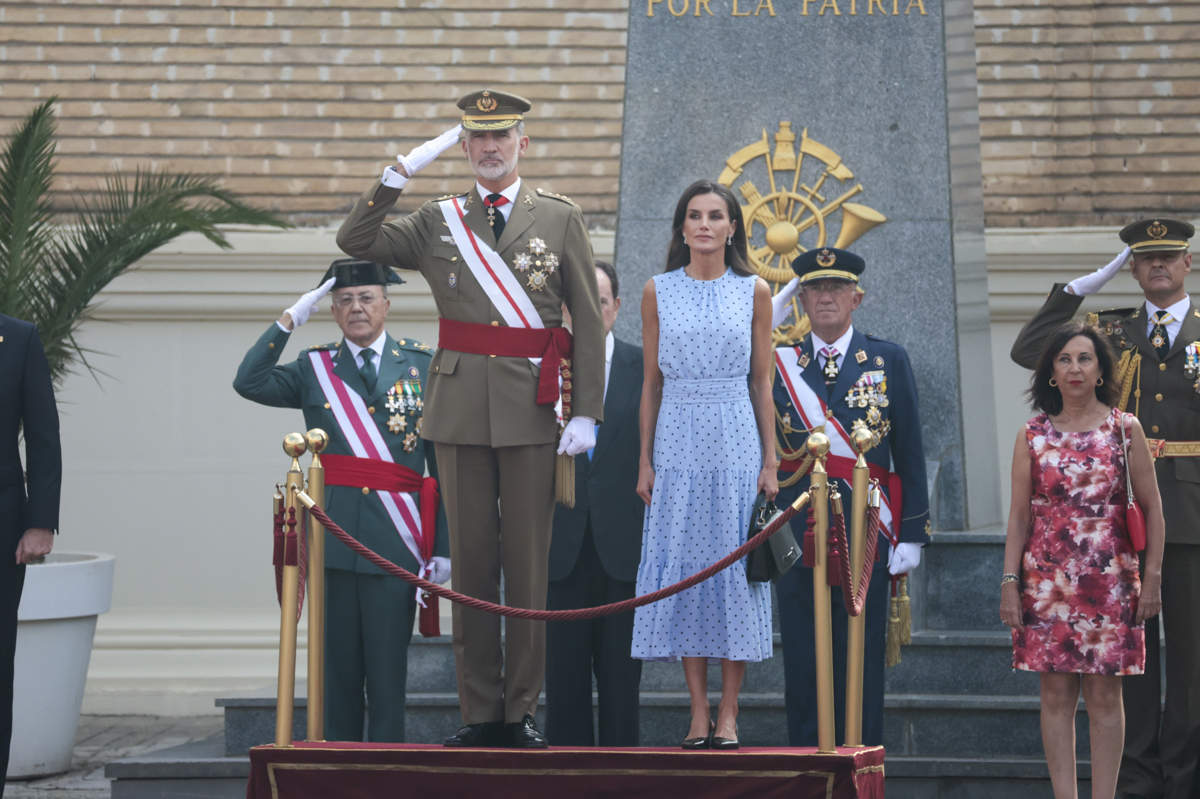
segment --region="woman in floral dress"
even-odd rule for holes
[[[1001,589],[1000,619],[1013,629],[1013,668],[1040,672],[1042,741],[1056,799],[1076,797],[1075,712],[1081,690],[1089,716],[1093,799],[1114,797],[1124,737],[1124,720],[1120,676],[1143,673],[1145,657],[1143,620],[1159,612],[1164,526],[1160,499],[1145,436],[1135,416],[1114,409],[1117,399],[1113,353],[1099,332],[1080,322],[1067,322],[1054,333],[1042,354],[1028,394],[1038,412],[1017,436],[1012,466],[1012,494]],[[1135,496],[1146,514],[1147,534],[1145,577],[1139,581],[1138,560],[1125,527],[1125,458],[1121,424],[1129,446],[1129,468]]]

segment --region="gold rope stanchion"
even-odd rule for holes
[[[308,549],[308,649],[306,738],[312,741],[324,741],[324,697],[325,585],[324,580],[325,546],[324,527],[315,519],[310,517],[308,527],[309,532]],[[309,469],[307,493],[324,507],[324,470],[319,455],[329,443],[328,435],[322,429],[314,428],[305,433],[306,443],[313,456]]]
[[[292,733],[295,693],[295,677],[299,592],[299,568],[297,563],[288,564],[286,556],[287,545],[285,536],[285,556],[282,568],[282,587],[279,656],[277,688],[276,727],[275,746],[290,746],[292,742]],[[304,479],[298,459],[306,450],[307,446],[304,438],[300,433],[291,433],[284,437],[283,450],[293,459],[286,478],[284,502],[288,535],[294,534],[294,523],[298,520],[300,512],[295,493],[304,489]]]
[[[818,752],[831,753],[836,750],[836,734],[834,714],[833,655],[830,590],[828,579],[829,485],[824,462],[829,450],[829,440],[824,433],[813,432],[807,437],[806,447],[815,460],[812,470],[810,489],[815,534],[814,551],[813,584],[817,711],[818,715]]]
[[[852,476],[852,504],[849,554],[852,580],[851,591],[857,590],[864,567],[863,558],[866,545],[866,512],[869,490],[869,468],[863,454],[874,445],[876,438],[866,427],[856,427],[852,432],[852,442],[858,453]],[[865,644],[866,601],[864,597],[863,612],[856,616],[848,616],[845,707],[845,746],[862,746],[863,677]]]

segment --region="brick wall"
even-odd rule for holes
[[[533,141],[521,174],[536,184],[573,196],[588,212],[590,224],[611,226],[615,217],[623,91],[626,5],[618,0],[421,0],[420,4],[403,0],[251,0],[225,4],[208,0],[3,0],[0,4],[0,125],[6,132],[38,102],[52,94],[59,96],[59,191],[71,192],[97,185],[96,176],[112,168],[148,164],[164,169],[218,174],[245,198],[282,212],[301,225],[340,221],[356,197],[392,158],[457,122],[457,97],[482,85],[501,85],[530,99],[536,104],[526,129]],[[412,202],[463,187],[471,174],[462,156],[451,153],[428,169]]]
[[[0,0],[0,125],[6,131],[39,100],[56,93],[60,101],[59,192],[88,190],[106,170],[139,164],[222,175],[231,188],[303,225],[335,224],[390,157],[454,124],[454,98],[483,84],[509,87],[536,102],[528,127],[533,145],[521,172],[535,183],[573,196],[583,207],[593,228],[614,224],[619,166],[627,3],[616,0],[244,0],[235,4],[204,0]],[[1200,0],[975,0],[986,224],[990,226],[1114,225],[1137,211],[1200,215]],[[411,202],[462,187],[470,175],[462,158],[450,154],[424,172]]]
[[[1143,0],[975,0],[985,206],[988,226],[1064,226],[1121,224],[1132,215],[1171,212],[1188,218],[1200,215],[1200,36],[1200,2]]]

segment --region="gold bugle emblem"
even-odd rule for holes
[[[1147,233],[1151,238],[1158,239],[1165,237],[1168,231],[1167,227],[1156,219],[1147,229]]]
[[[834,265],[836,261],[836,255],[828,249],[823,249],[816,255],[816,261],[818,265],[824,268],[827,268]]]

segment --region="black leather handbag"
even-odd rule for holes
[[[800,559],[801,551],[790,528],[790,524],[785,524],[768,538],[766,542],[750,552],[747,558],[747,579],[753,582],[764,582],[773,581],[786,572]],[[765,494],[760,493],[756,499],[752,514],[748,535],[748,539],[760,533],[778,513],[778,509],[772,501],[766,499]]]

